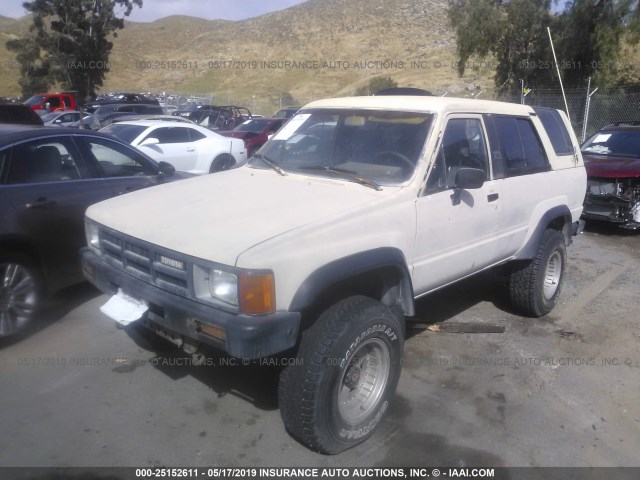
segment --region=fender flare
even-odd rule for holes
[[[389,247],[383,247],[350,255],[333,261],[319,268],[310,274],[302,283],[295,294],[290,305],[289,311],[302,311],[311,306],[317,301],[324,291],[339,282],[344,281],[350,278],[385,268],[393,268],[398,272],[399,290],[400,296],[397,303],[401,306],[405,315],[413,316],[415,312],[414,305],[414,296],[411,278],[404,255],[400,249]]]
[[[570,244],[572,232],[570,228],[571,224],[571,213],[569,209],[566,205],[558,205],[545,212],[540,219],[533,233],[523,248],[515,255],[514,260],[529,260],[535,257],[544,233],[554,221],[561,220],[562,223],[558,229],[564,235],[566,244]]]

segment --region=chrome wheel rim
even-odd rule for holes
[[[562,270],[562,258],[560,253],[556,251],[552,254],[547,263],[544,280],[543,288],[543,292],[545,299],[549,300],[555,295],[559,287]]]
[[[341,376],[337,396],[339,413],[348,424],[357,424],[368,416],[381,401],[390,373],[390,355],[388,347],[382,340],[373,338],[363,343],[351,356],[348,360],[347,366]]]
[[[37,294],[36,283],[34,278],[27,268],[19,264],[11,263],[0,264],[0,336],[6,336],[14,333],[24,327],[29,321],[33,315],[37,302]]]

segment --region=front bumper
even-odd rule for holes
[[[149,310],[142,322],[156,332],[174,339],[174,343],[192,345],[201,343],[209,345],[224,351],[234,357],[250,359],[262,358],[282,352],[291,348],[296,344],[301,317],[299,312],[276,312],[272,314],[255,316],[229,313],[216,308],[167,291],[136,278],[108,264],[90,249],[85,247],[81,251],[82,272],[85,278],[106,294],[115,294],[119,288],[133,297],[144,300],[149,304]],[[205,332],[207,325],[224,331],[223,339],[213,337]]]

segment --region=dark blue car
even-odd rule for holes
[[[117,195],[190,176],[176,172],[172,166],[165,162],[158,163],[121,141],[99,133],[73,129],[15,125],[0,125],[0,337],[11,335],[21,329],[31,321],[47,294],[82,280],[78,251],[85,244],[84,227],[84,212],[89,205]]]

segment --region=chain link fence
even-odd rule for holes
[[[577,137],[581,142],[606,125],[622,122],[629,123],[640,122],[640,92],[601,92],[595,89],[567,89],[566,98],[571,122]],[[271,115],[281,108],[303,105],[315,99],[311,98],[293,99],[276,94],[265,98],[246,95],[213,94],[187,95],[176,93],[163,92],[160,99],[170,109],[182,107],[190,103],[224,105],[235,105],[247,108],[254,113]],[[560,89],[542,90],[533,90],[524,97],[516,96],[499,96],[498,100],[503,101],[565,110],[565,102]]]
[[[604,126],[616,123],[627,123],[640,122],[640,92],[628,93],[624,91],[601,93],[594,89],[589,92],[586,88],[582,91],[574,90],[566,92],[566,98],[571,122],[577,137],[582,142]],[[554,108],[566,111],[563,95],[559,90],[542,90],[537,92],[533,91],[524,97],[503,96],[497,100],[518,103],[523,102],[528,105]]]

